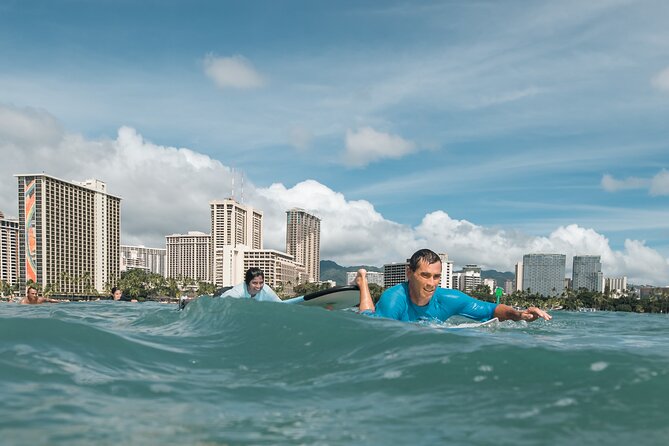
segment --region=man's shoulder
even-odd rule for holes
[[[404,282],[393,286],[387,289],[382,293],[382,298],[383,296],[394,297],[392,298],[404,296],[405,298],[407,295],[407,289]]]

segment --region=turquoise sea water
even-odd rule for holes
[[[352,313],[253,301],[201,298],[179,313],[175,305],[135,304],[109,301],[28,306],[0,303],[0,443],[4,445],[101,445],[338,444],[587,445],[665,445],[669,435],[669,319],[666,315],[555,312],[552,322],[501,322],[489,328],[463,329],[371,319]]]

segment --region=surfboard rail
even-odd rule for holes
[[[332,310],[339,310],[353,307],[359,305],[359,289],[357,285],[347,285],[343,286],[338,286],[314,292],[284,300],[283,303],[304,305],[309,306],[317,306]]]

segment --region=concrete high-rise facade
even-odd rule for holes
[[[523,264],[522,262],[518,262],[515,266],[515,291],[522,291],[524,290],[523,283]]]
[[[482,285],[487,286],[490,291],[490,294],[494,294],[496,290],[497,286],[497,284],[496,280],[490,278],[486,278],[482,280]]]
[[[279,251],[267,249],[261,250],[251,250],[245,251],[243,255],[244,267],[244,272],[251,267],[259,267],[264,273],[265,282],[273,288],[281,287],[286,292],[292,292],[292,287],[300,283],[304,282],[304,277],[306,273],[304,265],[294,260],[293,256]]]
[[[212,266],[211,279],[217,286],[232,286],[237,284],[244,273],[239,271],[243,266],[243,252],[252,249],[263,250],[263,231],[262,212],[249,206],[243,205],[232,199],[210,201],[211,227],[211,254]]]
[[[94,290],[102,294],[117,283],[119,276],[120,238],[120,198],[107,193],[106,184],[98,180],[88,180],[81,182],[69,182],[44,174],[16,174],[18,182],[19,222],[19,284],[25,284],[29,279],[45,288],[49,288],[56,294],[89,294]]]
[[[385,286],[384,285],[384,274],[381,272],[367,271],[366,277],[369,284],[375,284],[381,287]],[[347,285],[355,284],[355,279],[358,271],[350,271],[346,273],[346,282]]]
[[[294,208],[287,211],[286,244],[286,253],[292,256],[297,263],[301,263],[305,268],[307,281],[312,282],[318,282],[320,279],[320,219],[302,209]]]
[[[506,279],[504,285],[504,294],[509,295],[513,294],[515,290],[514,281],[510,279]]]
[[[13,286],[19,282],[19,224],[18,220],[5,218],[4,214],[0,211],[0,281]]]
[[[438,256],[440,257],[442,264],[442,275],[439,286],[443,288],[453,289],[453,268],[454,262],[449,260],[447,253],[439,253]]]
[[[627,279],[626,275],[621,277],[615,277],[605,278],[605,291],[609,290],[608,291],[611,295],[615,297],[619,297],[623,295],[627,292]]]
[[[251,249],[263,249],[263,238],[262,211],[253,208],[239,203],[233,199],[210,201],[212,249],[216,250],[224,246],[232,246],[243,245]]]
[[[211,282],[211,236],[197,231],[191,231],[186,234],[174,234],[166,236],[167,274],[167,278],[188,278],[198,281]]]
[[[588,255],[584,256],[573,256],[572,283],[572,289],[575,290],[585,289],[589,291],[603,292],[604,288],[604,278],[601,269],[601,256]]]
[[[459,278],[457,289],[458,289],[466,293],[470,293],[478,286],[482,284],[481,275],[481,268],[478,266],[473,264],[465,265],[460,273]]]
[[[384,280],[384,288],[388,288],[403,282],[407,280],[406,272],[409,262],[407,261],[402,263],[398,263],[384,264],[383,268]]]
[[[566,255],[562,254],[527,254],[523,256],[523,289],[532,293],[547,297],[559,296],[564,290]]]
[[[140,269],[166,277],[167,273],[166,258],[167,254],[165,248],[152,248],[141,246],[137,246],[121,245],[121,262],[120,267],[121,273],[130,269]]]

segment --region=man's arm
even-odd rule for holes
[[[553,318],[546,312],[536,307],[530,307],[525,310],[521,311],[516,310],[510,306],[502,304],[498,304],[494,312],[494,317],[497,317],[500,321],[509,320],[517,321],[522,320],[530,322],[540,318],[547,320],[549,320]]]
[[[360,297],[359,312],[368,311],[375,312],[375,306],[370,293],[366,276],[366,269],[359,269],[356,276],[355,281],[359,288],[360,292]]]

